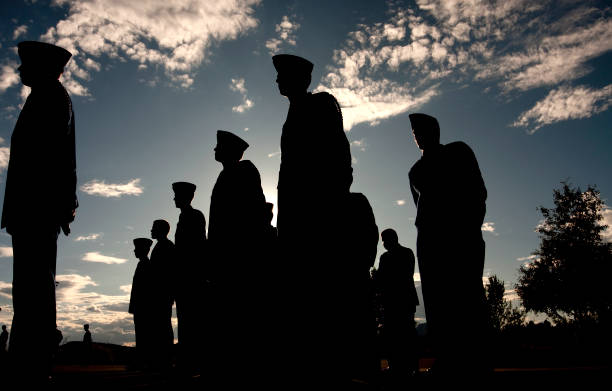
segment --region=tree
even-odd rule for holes
[[[516,289],[526,310],[545,314],[558,324],[593,324],[609,324],[612,312],[612,296],[609,287],[609,280],[612,275],[612,244],[604,241],[602,234],[608,226],[602,224],[604,204],[596,187],[589,186],[583,193],[579,187],[574,188],[566,182],[562,182],[562,189],[554,189],[553,196],[555,208],[538,207],[545,220],[535,228],[541,240],[539,249],[532,253],[537,257],[533,263],[522,266],[519,271],[519,279]]]
[[[511,302],[504,299],[505,291],[504,281],[500,280],[495,274],[488,279],[488,283],[485,288],[486,292],[486,301],[488,312],[489,324],[495,332],[500,332],[509,328],[516,327],[523,325],[525,318],[525,312],[518,308],[514,308]]]

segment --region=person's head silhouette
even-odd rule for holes
[[[440,128],[437,119],[429,115],[421,113],[414,113],[409,115],[415,141],[418,147],[423,151],[439,146],[440,142]]]
[[[6,325],[2,325],[2,330],[5,331],[6,331],[6,327],[7,329]]]
[[[233,133],[221,130],[217,130],[217,143],[214,149],[215,153],[215,160],[221,163],[226,167],[237,163],[241,160],[245,150],[249,147],[248,143]]]
[[[83,326],[85,331],[89,331],[89,324],[84,324]]]
[[[396,231],[390,228],[389,228],[382,231],[381,236],[381,240],[382,238],[384,248],[389,251],[395,248],[399,245],[398,238]]]
[[[133,240],[134,247],[134,252],[135,256],[139,259],[148,258],[148,254],[151,246],[153,242],[151,239],[145,238],[137,238]]]
[[[22,63],[18,68],[22,83],[27,86],[34,87],[46,82],[58,79],[63,72],[64,68],[72,54],[63,48],[48,43],[33,41],[23,41],[18,44],[18,54]]]
[[[183,209],[190,206],[192,200],[193,200],[196,188],[196,185],[188,182],[174,182],[172,186],[174,193],[174,198],[175,206],[180,209]]]
[[[162,219],[159,219],[154,221],[152,226],[151,233],[151,238],[154,239],[158,240],[165,239],[169,233],[170,229],[170,225],[167,221]]]
[[[279,54],[272,57],[274,66],[277,71],[277,77],[276,81],[278,85],[280,94],[290,99],[301,96],[306,94],[311,81],[311,74],[313,69],[313,65],[310,61],[298,56],[286,54]]]

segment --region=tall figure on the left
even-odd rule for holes
[[[9,351],[16,370],[11,373],[30,381],[46,381],[50,368],[56,325],[55,283],[57,242],[60,229],[68,236],[78,203],[76,192],[75,125],[71,99],[59,79],[72,53],[60,47],[41,42],[25,41],[18,44],[18,52],[21,62],[19,70],[22,83],[32,88],[20,114],[11,137],[10,156],[1,224],[12,237],[13,255],[13,283],[12,290],[14,314],[9,343]],[[21,376],[18,369],[28,371]],[[41,337],[32,338],[33,334]]]

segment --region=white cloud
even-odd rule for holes
[[[396,205],[401,206],[405,205],[406,201],[403,199],[399,200],[397,200],[395,201]]]
[[[612,242],[612,209],[607,206],[605,206],[602,213],[603,217],[603,223],[601,224],[609,226],[606,230],[602,232],[603,240],[607,242]]]
[[[132,195],[137,196],[143,193],[143,188],[140,184],[140,179],[136,178],[122,184],[108,184],[103,180],[94,179],[84,184],[79,189],[87,194],[105,197],[120,197],[126,195]]]
[[[14,30],[13,35],[13,40],[16,40],[21,36],[26,34],[28,30],[28,26],[26,25],[20,25]]]
[[[96,240],[102,236],[102,234],[100,233],[94,233],[89,235],[83,236],[79,236],[74,239],[74,241],[89,241]]]
[[[9,160],[10,156],[10,148],[8,147],[0,147],[0,173],[8,167]],[[0,145],[4,143],[4,140],[0,138]]]
[[[498,236],[499,234],[496,232],[495,223],[491,222],[484,222],[482,225],[481,230],[485,232],[488,232],[494,235],[494,236]]]
[[[83,256],[82,260],[88,262],[102,263],[109,264],[121,264],[127,262],[127,259],[114,257],[110,256],[105,256],[98,252],[88,252]]]
[[[362,139],[358,140],[354,140],[350,142],[350,145],[354,147],[359,149],[361,151],[365,151],[367,146],[367,144],[365,141],[365,139]]]
[[[212,48],[220,42],[234,39],[257,26],[258,22],[254,15],[254,8],[261,0],[225,0],[212,2],[205,0],[145,0],[136,2],[129,0],[114,0],[111,5],[105,0],[56,0],[54,4],[68,7],[67,16],[44,34],[42,39],[68,49],[74,56],[65,73],[65,84],[70,93],[77,95],[88,95],[89,91],[82,83],[91,76],[82,66],[95,71],[88,59],[106,56],[122,60],[131,60],[143,65],[160,66],[175,85],[188,88],[193,84],[195,73],[202,62],[207,60]]]
[[[520,257],[516,259],[516,260],[520,262],[529,262],[533,261],[539,257],[535,255],[528,255],[530,256]]]
[[[511,125],[515,127],[530,127],[529,133],[532,134],[543,126],[565,120],[587,118],[593,115],[604,111],[608,109],[612,103],[612,83],[600,89],[592,89],[586,86],[580,86],[574,87],[564,86],[550,91],[544,99],[538,102],[529,110],[521,114],[517,120]]]
[[[275,30],[278,34],[278,38],[272,38],[266,41],[265,45],[271,55],[277,54],[280,50],[280,46],[284,44],[292,46],[296,46],[296,40],[295,33],[300,26],[297,22],[290,20],[289,16],[284,15],[282,18],[281,22],[275,26]]]
[[[277,152],[270,153],[267,155],[269,159],[270,158],[277,156],[280,156],[281,154],[281,152],[279,151],[275,151]]]
[[[4,281],[0,281],[0,297],[3,297],[10,300],[12,299],[12,284]],[[1,312],[4,312],[4,308],[3,306],[3,311]]]
[[[253,101],[248,98],[247,95],[248,92],[245,86],[245,78],[240,78],[236,79],[232,78],[231,80],[230,89],[233,91],[239,92],[242,96],[242,104],[232,107],[232,111],[242,113],[249,109],[254,105]]]
[[[13,257],[13,249],[12,247],[4,246],[2,247],[0,247],[0,258]]]
[[[0,66],[0,93],[3,93],[9,88],[20,83],[20,77],[16,70],[17,64],[13,62],[9,62]]]
[[[132,285],[133,284],[129,284],[125,285],[121,285],[119,288],[122,292],[127,293],[131,293]]]
[[[587,62],[612,50],[612,9],[567,3],[560,6],[552,1],[536,2],[524,0],[419,0],[416,5],[420,10],[391,6],[389,20],[369,25],[360,25],[350,35],[341,48],[335,51],[332,65],[315,90],[327,90],[335,95],[342,107],[347,131],[360,122],[374,126],[381,120],[395,116],[423,105],[440,93],[439,83],[446,81],[465,84],[466,79],[492,81],[498,84],[502,93],[520,92],[543,86],[553,86],[585,75],[592,71]],[[608,108],[608,103],[600,102],[593,111],[587,111],[583,118]]]

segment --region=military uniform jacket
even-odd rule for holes
[[[283,235],[283,224],[304,224],[303,218],[310,215],[328,201],[348,193],[352,179],[350,146],[343,128],[341,110],[334,97],[326,92],[307,94],[302,100],[291,102],[286,121],[283,126],[281,141],[281,162],[278,185],[279,209],[279,235]]]
[[[29,95],[16,123],[11,139],[10,154],[1,226],[15,232],[20,226],[31,227],[34,221],[38,227],[47,224],[53,226],[60,225],[69,213],[78,207],[76,191],[75,124],[71,101],[66,91],[59,81],[54,81],[47,84],[35,87]]]
[[[431,228],[437,229],[441,226],[451,229],[459,227],[479,231],[483,221],[486,208],[485,204],[487,193],[481,173],[474,153],[468,145],[462,142],[454,142],[446,145],[440,145],[439,150],[433,154],[426,154],[414,164],[409,173],[410,186],[417,211],[415,223],[419,230]]]
[[[131,290],[129,308],[128,312],[135,315],[144,316],[150,315],[152,306],[153,306],[151,294],[153,292],[153,288],[151,278],[151,265],[149,260],[144,261],[140,260],[137,265],[133,278],[132,286]]]
[[[266,200],[261,187],[260,173],[250,160],[241,160],[234,166],[222,170],[216,182],[212,192],[209,218],[210,218],[208,234],[211,244],[227,242],[239,245],[244,244],[244,241],[263,239],[266,224],[265,217]]]
[[[151,253],[150,260],[151,279],[155,290],[153,292],[155,301],[160,313],[165,313],[166,316],[171,317],[172,307],[174,299],[173,295],[174,291],[172,284],[173,269],[175,266],[175,246],[170,240],[166,239],[158,240]]]
[[[414,281],[415,256],[412,250],[401,245],[400,247],[386,252],[381,256],[378,270],[376,274],[376,281],[383,296],[383,302],[395,302],[410,306],[416,307],[419,303]]]

